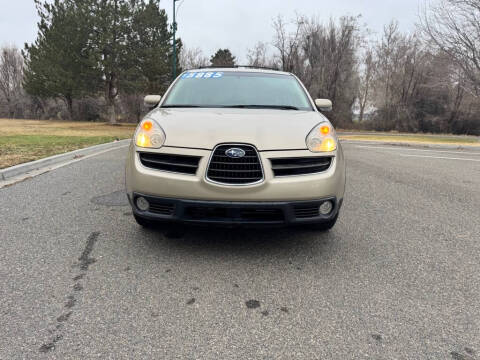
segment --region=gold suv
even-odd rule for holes
[[[228,225],[280,225],[309,224],[323,231],[334,227],[342,204],[345,187],[345,163],[342,149],[332,125],[322,112],[331,110],[332,102],[325,99],[312,100],[305,87],[293,74],[271,70],[238,67],[189,70],[180,75],[169,88],[164,96],[150,95],[145,98],[145,104],[153,108],[138,125],[128,155],[126,167],[126,189],[135,219],[142,226],[156,225],[160,222],[174,222]]]

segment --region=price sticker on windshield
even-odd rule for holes
[[[184,73],[181,77],[183,79],[215,79],[223,77],[224,73],[222,72],[186,72],[188,73]]]

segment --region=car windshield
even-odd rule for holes
[[[314,111],[305,91],[294,76],[285,74],[280,74],[257,72],[217,71],[200,71],[196,72],[186,72],[177,81],[161,107],[216,107],[261,108],[271,108],[285,110],[305,110]]]

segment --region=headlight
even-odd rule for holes
[[[136,146],[140,147],[149,148],[160,148],[164,145],[166,137],[164,132],[160,126],[153,120],[148,118],[143,120],[139,125],[134,136]]]
[[[308,148],[311,152],[330,152],[336,150],[337,146],[337,140],[336,136],[335,131],[331,125],[326,122],[324,122],[317,125],[309,134],[306,139],[306,144]]]

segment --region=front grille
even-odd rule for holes
[[[179,155],[173,154],[147,153],[141,152],[139,154],[142,165],[149,168],[166,171],[185,174],[194,175],[196,174],[198,168],[200,157],[196,156]]]
[[[294,213],[296,218],[311,218],[320,216],[319,211],[319,204],[315,204],[317,205],[298,205],[294,207]]]
[[[256,183],[263,180],[263,172],[257,151],[253,146],[247,145],[225,144],[227,145],[219,145],[214,151],[211,158],[207,172],[207,179],[218,183],[236,185],[246,185]],[[245,156],[237,158],[231,158],[224,153],[230,148],[238,148],[245,151]]]
[[[185,208],[185,214],[190,220],[221,221],[237,221],[260,222],[284,222],[284,215],[282,210],[278,208],[240,208],[222,207],[214,206],[216,207],[200,206],[189,206]]]
[[[281,176],[304,175],[323,172],[329,169],[332,161],[332,157],[301,157],[299,158],[274,158],[270,159],[274,176],[278,177]]]

